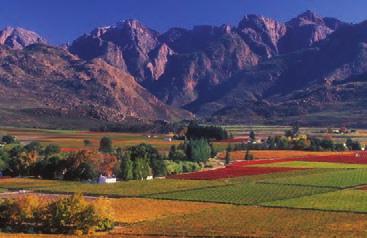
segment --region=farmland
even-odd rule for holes
[[[167,151],[171,145],[180,143],[176,141],[171,142],[163,140],[167,135],[151,135],[148,133],[111,133],[68,130],[57,130],[35,129],[0,128],[0,135],[10,134],[15,136],[23,143],[28,143],[32,141],[37,141],[43,144],[57,144],[66,152],[82,149],[98,149],[100,139],[105,136],[110,137],[113,141],[115,146],[125,148],[142,143],[147,143],[151,144],[161,151]],[[89,140],[92,145],[86,147],[84,144],[84,140]]]
[[[118,225],[116,229],[108,233],[95,235],[104,238],[112,237],[211,236],[226,237],[230,236],[245,237],[249,236],[262,237],[299,237],[337,237],[365,237],[367,229],[367,152],[320,152],[281,150],[276,151],[266,150],[250,150],[256,160],[244,161],[245,151],[231,151],[232,162],[223,166],[224,153],[219,153],[216,167],[206,168],[202,171],[174,175],[159,179],[138,181],[134,180],[101,185],[83,182],[39,179],[33,178],[6,178],[0,180],[0,193],[7,191],[29,190],[47,197],[60,196],[78,192],[84,193],[92,203],[96,197],[107,197],[113,208],[113,216]],[[97,133],[93,132],[3,128],[0,133],[16,135],[20,142],[39,141],[43,144],[54,143],[60,145],[64,152],[85,148],[83,140],[89,140],[93,143],[88,149],[97,149],[100,138],[107,135],[112,138],[114,146],[124,148],[141,143],[148,143],[158,148],[161,153],[167,153],[170,146],[181,142],[163,140],[169,135],[153,135],[126,133]],[[271,135],[284,132],[285,128],[259,127],[255,129],[259,135]],[[365,131],[358,131],[351,136],[364,142]],[[35,235],[4,234],[0,233],[0,237],[35,237]],[[224,149],[229,143],[216,142],[215,147]],[[245,127],[231,127],[232,132],[243,131]],[[317,128],[307,128],[309,132],[319,136]],[[43,237],[73,237],[67,236],[47,235]]]
[[[119,182],[115,184],[108,184],[100,185],[85,183],[50,180],[28,179],[20,179],[16,178],[14,179],[6,179],[0,181],[0,188],[16,190],[24,189],[42,192],[57,193],[73,193],[78,192],[96,195],[107,195],[121,197],[141,196],[159,193],[163,193],[175,191],[196,189],[213,186],[220,186],[228,183],[225,181],[215,181],[209,182],[205,181],[183,180],[163,180],[141,181],[137,181]]]

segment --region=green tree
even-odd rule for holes
[[[164,162],[157,149],[152,146],[153,145],[145,144],[144,143],[139,145],[128,148],[128,152],[130,152],[131,160],[134,161],[139,158],[145,158],[149,160],[149,165],[152,170],[153,176],[157,177],[158,176],[165,176],[166,174],[166,170]]]
[[[49,146],[48,144],[44,150],[44,153],[46,157],[52,156],[52,155],[60,153],[60,147],[57,145],[53,144],[49,144]]]
[[[211,152],[210,147],[208,143],[205,139],[201,139],[199,140],[192,140],[187,143],[186,148],[186,155],[189,160],[195,162],[207,162],[211,154]]]
[[[9,161],[10,159],[8,153],[7,153],[3,150],[0,149],[0,172],[5,172],[9,167]]]
[[[112,139],[108,137],[104,137],[100,140],[100,144],[99,151],[105,153],[111,153],[113,152]]]
[[[7,144],[17,144],[18,142],[15,136],[9,135],[5,135],[4,137],[3,135],[1,142]]]
[[[38,153],[41,153],[42,151],[42,147],[41,143],[37,141],[32,141],[34,142],[31,142],[28,144],[24,146],[25,151],[29,152],[34,151]]]
[[[125,153],[121,155],[120,154],[119,158],[121,162],[120,164],[121,176],[122,179],[125,180],[125,181],[134,179],[133,172],[133,163],[131,160],[129,155]]]

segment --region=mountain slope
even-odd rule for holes
[[[205,117],[213,117],[217,120],[224,121],[252,121],[281,122],[286,123],[295,120],[310,124],[338,124],[360,126],[367,126],[364,119],[367,110],[365,106],[367,99],[367,21],[359,24],[346,26],[336,31],[325,40],[321,41],[312,48],[286,55],[275,57],[237,75],[229,80],[229,85],[226,90],[220,89],[223,93],[213,99],[199,105],[191,104],[189,109]]]
[[[29,119],[29,125],[43,125],[63,118],[66,121],[83,124],[83,120],[97,124],[101,122],[120,122],[128,117],[150,119],[168,119],[191,117],[190,114],[179,109],[175,109],[167,106],[154,97],[135,81],[133,77],[101,60],[96,60],[89,62],[80,60],[63,49],[42,45],[33,45],[20,50],[11,50],[3,47],[0,52],[0,110],[5,113],[0,114],[1,120],[5,121],[11,116],[12,120],[20,121],[25,125]]]

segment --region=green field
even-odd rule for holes
[[[344,170],[330,170],[330,172],[327,172],[310,175],[304,175],[291,177],[287,178],[283,178],[271,180],[265,180],[261,181],[262,183],[273,184],[282,184],[304,186],[326,187],[337,188],[344,188],[367,184],[367,169],[346,169]]]
[[[341,190],[343,191],[338,191],[298,198],[285,200],[281,200],[265,203],[262,205],[285,207],[298,208],[315,209],[337,211],[342,211],[363,212],[367,213],[367,191],[361,190]]]
[[[5,189],[22,190],[20,189],[31,190],[40,192],[59,193],[81,193],[97,195],[106,195],[123,197],[140,196],[162,193],[165,193],[174,191],[189,190],[203,188],[214,186],[225,186],[228,182],[222,180],[220,181],[210,181],[176,180],[159,180],[159,179],[148,181],[137,181],[119,182],[115,184],[106,184],[102,185],[76,182],[59,181],[51,180],[25,179],[5,179],[0,181],[0,188]]]
[[[303,187],[288,185],[260,184],[252,183],[246,183],[242,184],[237,184],[228,186],[187,191],[153,195],[152,198],[156,198],[177,200],[200,201],[226,203],[241,205],[257,205],[265,202],[281,200],[297,197],[308,196],[314,194],[324,193],[334,190],[329,188]]]

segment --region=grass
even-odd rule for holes
[[[300,168],[313,168],[332,169],[367,169],[367,165],[365,164],[353,164],[339,163],[319,162],[310,162],[296,161],[293,161],[289,162],[283,162],[268,164],[263,164],[253,165],[250,167],[279,167]]]
[[[340,188],[344,188],[366,184],[367,184],[367,169],[347,169],[345,170],[332,170],[329,172],[320,173],[309,175],[294,176],[294,177],[276,179],[272,180],[265,180],[261,182],[272,184],[284,184],[293,185],[310,186],[325,187]]]
[[[263,205],[286,207],[299,208],[316,209],[327,210],[340,211],[363,212],[367,212],[367,191],[359,190],[342,190],[328,193],[315,195],[311,196],[285,200],[279,201],[275,201],[266,203]]]
[[[241,205],[256,205],[264,202],[280,200],[328,192],[334,190],[329,188],[305,187],[294,186],[290,185],[244,183],[242,184],[238,184],[227,186],[180,192],[176,192],[164,194],[157,194],[150,197],[155,198],[178,200],[197,201],[227,203]]]
[[[226,185],[227,181],[199,181],[177,180],[165,180],[137,181],[119,182],[115,184],[106,184],[102,185],[85,183],[50,180],[26,179],[16,178],[18,179],[5,179],[0,181],[0,188],[11,189],[23,189],[55,193],[74,193],[78,192],[87,194],[119,196],[124,197],[137,196],[141,196],[160,193],[165,193],[169,192],[202,188],[213,186],[219,186]]]

